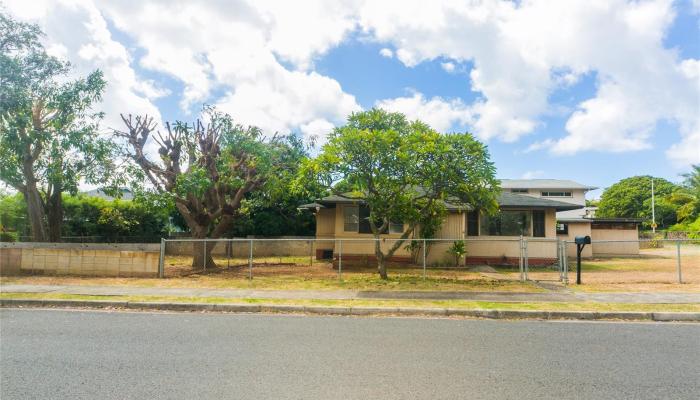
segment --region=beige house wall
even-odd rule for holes
[[[453,245],[453,239],[466,239],[467,257],[486,257],[491,259],[510,258],[518,258],[520,253],[518,237],[489,236],[467,237],[466,232],[467,214],[463,212],[450,212],[436,235],[436,239],[445,239],[445,241],[434,241],[430,244],[426,261],[430,265],[447,263],[454,264],[454,258],[447,250]],[[354,239],[343,241],[342,255],[353,256],[374,256],[374,242],[372,234],[361,234],[354,232],[344,232],[343,208],[347,205],[338,204],[335,209],[322,209],[317,215],[317,237],[322,238],[331,237],[337,239]],[[545,212],[545,238],[538,238],[528,237],[528,256],[534,258],[556,258],[556,211],[548,208]],[[381,242],[382,250],[388,250],[401,235],[397,233],[381,235],[387,240]],[[318,242],[317,249],[332,249],[338,254],[338,243],[328,243]],[[395,252],[394,256],[407,258],[413,256],[405,247],[406,243]],[[417,262],[422,261],[420,252]],[[332,225],[333,231],[329,229]]]
[[[22,256],[10,258],[15,263],[19,262],[19,273],[26,273],[77,275],[104,276],[157,276],[160,251],[159,244],[82,244],[60,243],[2,243],[0,247],[0,252],[11,252],[17,254],[18,249]],[[16,264],[6,267],[17,268]]]
[[[593,228],[591,231],[591,238],[593,242],[592,246],[593,256],[599,256],[626,255],[639,255],[638,231],[635,229],[597,229]],[[625,240],[631,242],[613,243],[595,243],[595,241],[604,241],[607,240]]]
[[[580,222],[568,222],[568,234],[566,235],[561,234],[557,235],[558,239],[567,241],[568,242],[573,242],[576,236],[591,236],[591,225],[590,221],[584,221]],[[567,244],[567,257],[576,257],[576,244]],[[593,245],[586,245],[582,252],[582,257],[592,257],[593,253]]]

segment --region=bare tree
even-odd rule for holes
[[[219,238],[228,231],[241,212],[241,206],[246,194],[261,188],[269,179],[272,168],[281,158],[281,140],[278,136],[266,141],[259,129],[254,127],[245,128],[232,122],[230,116],[205,107],[204,115],[206,122],[199,120],[191,125],[178,122],[174,124],[166,123],[164,135],[155,130],[156,124],[151,116],[121,116],[127,131],[115,131],[115,135],[128,141],[126,154],[139,168],[143,176],[156,192],[170,196],[189,228],[193,238]],[[194,245],[193,268],[203,267],[205,260],[207,268],[216,266],[211,255],[211,245],[205,250],[200,242]],[[155,161],[146,150],[150,137],[158,147],[159,160]]]

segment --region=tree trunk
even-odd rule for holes
[[[375,256],[377,260],[378,271],[381,278],[385,280],[388,279],[388,276],[386,268],[385,258],[383,253],[381,249],[381,243],[379,240],[375,240],[375,251]],[[380,238],[377,236],[375,236],[375,239]]]
[[[27,213],[30,225],[33,242],[45,242],[47,238],[44,222],[45,213],[44,212],[44,208],[41,196],[34,182],[28,182],[23,194],[27,207]]]
[[[193,256],[192,269],[195,270],[203,269],[205,265],[205,259],[206,261],[206,268],[207,270],[216,268],[217,266],[213,259],[211,252],[215,244],[213,241],[209,242],[201,242],[193,242]]]
[[[54,186],[52,192],[47,199],[46,209],[46,213],[48,225],[48,239],[52,242],[60,242],[61,240],[62,225],[63,219],[62,194],[62,188],[59,186]]]

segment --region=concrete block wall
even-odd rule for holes
[[[62,243],[1,243],[0,248],[0,258],[3,274],[38,274],[61,275],[138,277],[157,277],[158,269],[160,250],[159,244],[84,244]]]
[[[309,256],[314,253],[320,242],[313,243],[313,238],[298,237],[307,240],[266,240],[254,241],[254,256],[258,257],[285,256]],[[193,256],[193,242],[180,241],[167,241],[165,251],[167,255]],[[247,258],[249,253],[249,242],[247,241],[233,241],[231,247],[231,257],[236,258]],[[223,241],[215,241],[213,239],[206,244],[212,247],[212,254],[215,256],[225,257],[227,253],[227,242]]]

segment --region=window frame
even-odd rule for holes
[[[525,237],[533,237],[533,229],[532,210],[527,209],[523,210],[514,209],[512,210],[500,210],[496,216],[481,215],[479,222],[479,232],[480,236],[516,237],[522,236]],[[521,231],[521,233],[515,234],[504,234],[501,225],[503,221],[497,221],[498,229],[498,233],[492,233],[491,227],[492,225],[490,219],[495,217],[502,218],[502,214],[512,214],[514,213],[520,213],[524,215],[528,224],[527,228]]]
[[[556,234],[559,235],[568,235],[568,232],[569,224],[564,222],[557,222],[556,225]],[[564,229],[560,229],[560,226],[564,227],[562,228]]]
[[[569,198],[573,197],[571,191],[541,191],[541,197]]]
[[[367,234],[372,235],[371,228],[368,220],[363,223],[363,219],[369,219],[369,207],[362,204],[347,204],[343,206],[343,232],[348,233]],[[379,234],[402,234],[404,231],[405,223],[401,222],[390,222],[388,226],[389,227]],[[355,210],[354,215],[357,222],[353,223],[347,223],[348,211],[353,209]],[[355,230],[348,230],[348,225],[356,225]],[[398,226],[400,226],[400,231],[396,231]]]
[[[359,233],[359,205],[343,205],[343,220],[344,224],[343,231],[346,232],[350,232]],[[356,222],[352,222],[348,223],[348,211],[354,209],[354,214]],[[355,224],[355,230],[349,230],[348,227],[349,224]]]

